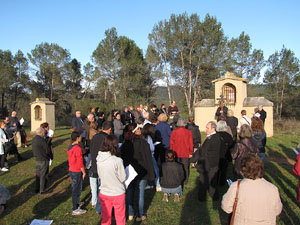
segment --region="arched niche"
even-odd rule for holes
[[[37,105],[34,107],[34,110],[35,120],[42,120],[42,110],[41,106]]]
[[[229,104],[235,104],[236,102],[236,88],[233,84],[229,83],[227,83],[223,85],[222,92],[223,95],[226,100],[226,103]]]

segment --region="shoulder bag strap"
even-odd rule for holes
[[[234,223],[235,214],[238,200],[238,196],[240,184],[241,180],[238,180],[237,188],[236,193],[235,201],[234,203],[232,215],[230,225],[233,225]]]
[[[249,121],[244,117],[241,117],[248,123],[246,124],[250,125]]]

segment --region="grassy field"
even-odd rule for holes
[[[70,185],[71,181],[68,174],[68,167],[66,150],[69,143],[69,129],[66,127],[60,127],[56,129],[55,138],[53,142],[55,150],[54,162],[51,166],[51,172],[50,185],[51,193],[43,196],[34,193],[35,185],[35,160],[32,155],[31,147],[19,150],[21,154],[26,160],[18,163],[13,156],[9,156],[9,162],[10,168],[9,172],[0,172],[0,183],[4,185],[10,192],[12,197],[7,204],[7,208],[0,218],[0,225],[10,224],[12,225],[29,224],[34,218],[43,219],[50,219],[54,220],[53,224],[100,224],[101,216],[97,216],[94,209],[92,209],[90,202],[91,197],[88,179],[85,180],[84,189],[81,195],[81,199],[85,202],[84,208],[88,210],[86,214],[75,217],[71,215],[72,202]],[[168,203],[162,203],[163,194],[154,192],[154,190],[146,190],[145,197],[145,209],[148,219],[141,224],[168,224],[172,225],[179,224],[201,224],[205,225],[226,224],[227,216],[220,208],[220,202],[213,202],[209,196],[206,203],[200,203],[197,199],[197,179],[198,175],[196,171],[192,168],[189,183],[185,188],[180,202],[175,204],[172,200]],[[292,167],[296,156],[290,148],[296,146],[300,141],[300,131],[283,132],[277,131],[273,138],[268,139],[267,146],[267,161],[265,164],[265,178],[275,184],[279,189],[284,208],[278,220],[278,224],[300,224],[300,205],[296,200],[296,191],[298,179],[292,172]],[[226,192],[227,186],[221,189],[222,194]],[[136,222],[126,223],[129,224],[139,224]]]

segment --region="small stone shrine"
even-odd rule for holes
[[[31,131],[35,131],[40,125],[40,124],[45,122],[49,123],[49,125],[50,129],[55,130],[55,103],[48,100],[50,99],[47,98],[36,98],[36,101],[30,103],[31,107]]]
[[[212,81],[215,85],[215,99],[204,99],[199,102],[195,105],[195,122],[199,127],[201,131],[205,131],[206,124],[210,121],[215,121],[215,114],[217,109],[219,105],[219,100],[224,100],[225,106],[229,109],[233,110],[235,117],[239,119],[241,116],[241,110],[246,110],[248,118],[252,118],[258,105],[263,105],[263,109],[267,112],[267,116],[264,127],[268,138],[273,136],[273,103],[263,97],[247,97],[247,86],[248,80],[243,78],[237,77],[232,73],[227,72],[224,77]]]

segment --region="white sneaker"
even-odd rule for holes
[[[2,172],[6,172],[10,170],[4,167],[1,169]]]
[[[78,209],[72,211],[72,215],[74,216],[84,214],[88,211],[82,209],[78,208]]]
[[[151,189],[155,186],[151,186],[147,185],[147,187],[146,185],[144,189],[146,190]]]

